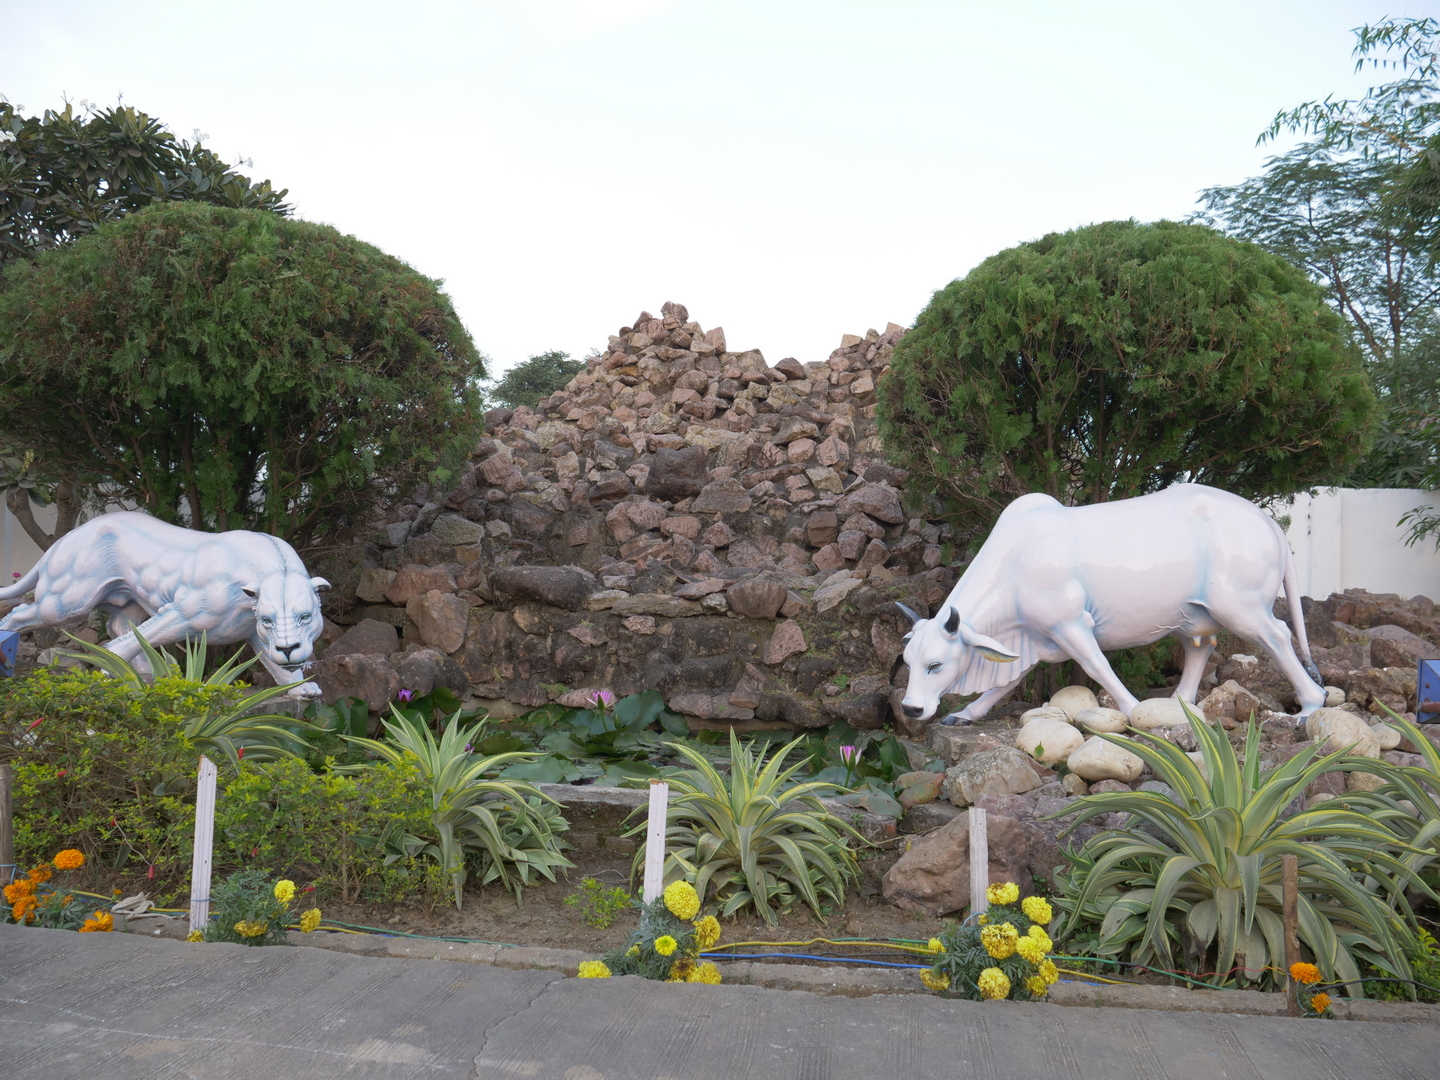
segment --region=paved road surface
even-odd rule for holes
[[[634,979],[595,981],[467,963],[361,956],[321,949],[188,944],[128,934],[79,934],[0,925],[0,1076],[67,1080],[125,1080],[129,1078],[408,1078],[529,1077],[574,1080],[757,1078],[904,1080],[946,1076],[980,1080],[1231,1080],[1434,1080],[1440,1076],[1440,1024],[1353,1022],[1028,1004],[972,1003],[912,994],[848,998],[743,986],[666,985]]]

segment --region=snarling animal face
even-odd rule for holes
[[[945,607],[943,615],[930,619],[922,618],[903,604],[896,604],[912,621],[911,631],[905,635],[903,651],[896,664],[905,663],[910,670],[902,707],[906,716],[914,720],[928,719],[936,712],[941,696],[949,692],[966,693],[965,678],[975,660],[982,657],[986,662],[1012,663],[1018,656],[994,639],[978,632],[965,621],[954,607]]]
[[[243,593],[253,601],[255,627],[253,641],[254,647],[281,668],[299,673],[313,655],[313,644],[323,628],[319,593],[331,587],[322,577],[308,577],[290,570],[282,569],[265,576],[256,587],[242,587]]]

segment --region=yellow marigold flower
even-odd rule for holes
[[[579,978],[611,978],[611,971],[603,961],[592,961],[581,962],[577,973]]]
[[[989,922],[989,918],[988,913],[983,913],[978,916],[978,924],[981,926],[986,926]]]
[[[286,879],[282,879],[276,883],[273,890],[275,898],[282,903],[289,903],[293,898],[296,891],[296,887],[293,881]]]
[[[97,910],[88,918],[84,922],[80,928],[80,932],[113,932],[113,917],[110,913]]]
[[[1331,1004],[1331,1000],[1328,994],[1324,992],[1318,992],[1310,997],[1309,1005],[1317,1015],[1322,1014],[1328,1010]]]
[[[672,883],[664,889],[663,898],[666,908],[677,918],[687,920],[693,919],[699,913],[700,899],[695,889],[689,882],[681,880]]]
[[[721,935],[721,927],[715,916],[707,915],[695,922],[697,948],[702,950],[709,949],[717,943]]]
[[[928,942],[927,945],[928,950],[933,953],[939,953],[943,951],[943,943],[937,938],[932,937]]]
[[[948,989],[950,985],[950,980],[948,976],[930,969],[920,971],[919,979],[926,988],[934,992],[942,992]]]
[[[234,931],[246,937],[257,937],[265,934],[268,928],[266,923],[249,920],[242,920],[234,923]]]
[[[1027,936],[1031,939],[1039,943],[1043,951],[1049,953],[1053,948],[1053,943],[1047,932],[1039,926],[1032,925],[1027,932]]]
[[[995,959],[1005,959],[1015,953],[1019,935],[1017,930],[1010,922],[996,925],[987,926],[981,930],[981,942],[989,955]]]
[[[3,895],[6,902],[13,904],[25,896],[33,895],[35,887],[35,882],[28,878],[19,879],[4,887]]]
[[[632,958],[640,956],[640,945],[636,944],[630,946],[625,955]]]
[[[1041,975],[1035,974],[1027,978],[1025,984],[1026,988],[1033,997],[1042,997],[1047,994],[1049,985]]]
[[[1289,972],[1291,978],[1302,984],[1308,985],[1318,983],[1322,977],[1319,968],[1314,964],[1302,962],[1298,962],[1290,965]]]
[[[1024,899],[1021,905],[1022,910],[1026,917],[1036,924],[1047,925],[1053,917],[1053,912],[1050,904],[1041,896],[1031,896]]]
[[[321,921],[322,917],[321,910],[317,907],[312,907],[302,914],[300,920],[300,930],[305,933],[310,933],[317,929]]]
[[[187,935],[185,940],[188,942],[200,942],[204,940],[204,936],[203,931],[196,929],[190,931]]]
[[[1011,881],[1001,884],[993,884],[987,888],[986,897],[990,904],[1007,905],[1015,903],[1019,898],[1019,890],[1017,885]]]
[[[1045,959],[1046,951],[1039,941],[1029,936],[1020,938],[1016,944],[1016,952],[1029,963],[1037,966]]]
[[[674,953],[678,945],[676,939],[669,935],[662,935],[654,940],[654,945],[655,951],[662,956],[669,956]]]
[[[1059,975],[1058,969],[1052,960],[1046,959],[1037,967],[1037,972],[1041,978],[1043,978],[1047,986],[1052,985],[1058,981]]]
[[[722,981],[722,976],[717,965],[709,961],[704,961],[697,964],[687,979],[688,982],[693,982],[712,985],[719,985]]]
[[[1011,989],[1011,984],[1008,976],[998,968],[991,967],[983,970],[978,977],[977,984],[983,999],[988,1000],[997,1000],[1007,998]]]
[[[53,861],[53,865],[60,870],[68,870],[77,869],[83,866],[85,862],[85,857],[82,852],[77,849],[65,849],[58,853]]]
[[[682,956],[674,962],[666,981],[682,982],[687,981],[694,971],[697,963],[691,958]]]
[[[50,865],[46,864],[42,864],[31,869],[28,873],[28,880],[37,885],[47,882],[52,878],[53,872]]]

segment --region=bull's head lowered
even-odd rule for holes
[[[903,662],[909,667],[909,676],[901,710],[912,720],[928,719],[936,712],[941,696],[947,693],[975,692],[964,684],[976,657],[995,663],[1011,663],[1020,658],[998,641],[977,631],[951,605],[944,608],[944,618],[922,618],[904,604],[896,603],[913,624],[904,639],[904,648],[891,673]]]

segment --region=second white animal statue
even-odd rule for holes
[[[1302,718],[1324,703],[1325,693],[1310,655],[1291,550],[1277,522],[1245,499],[1207,486],[1182,484],[1151,495],[1082,507],[1066,507],[1047,494],[1026,494],[1010,504],[934,618],[925,619],[901,605],[913,623],[901,657],[911,672],[901,708],[912,720],[932,717],[943,694],[980,694],[941,723],[977,721],[1015,688],[1035,663],[1072,659],[1128,713],[1139,703],[1112,670],[1103,651],[1151,643],[1167,635],[1177,635],[1184,647],[1184,664],[1176,695],[1193,702],[1221,626],[1265,647],[1294,687]],[[1283,584],[1303,666],[1291,643],[1290,627],[1273,615],[1274,602]]]
[[[55,625],[97,609],[107,614],[110,639],[105,646],[134,664],[142,655],[134,630],[156,647],[203,634],[210,644],[249,642],[265,668],[280,685],[297,681],[313,654],[313,644],[323,627],[318,593],[330,587],[324,578],[310,576],[292,546],[277,537],[247,530],[210,533],[177,527],[136,511],[102,514],[59,538],[24,576],[0,592],[0,601],[15,599],[33,590],[34,602],[18,606],[0,621],[0,631]],[[301,696],[319,696],[320,688],[308,681],[291,692]]]

